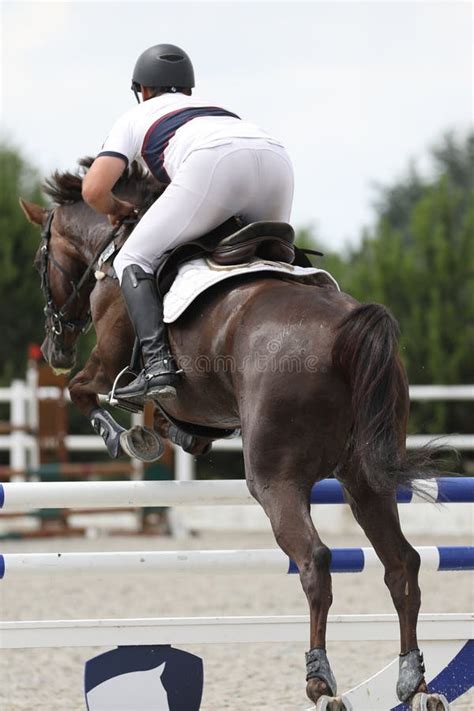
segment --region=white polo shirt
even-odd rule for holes
[[[107,137],[98,155],[110,155],[122,158],[127,165],[134,160],[140,161],[161,182],[168,183],[172,180],[180,165],[192,151],[230,142],[234,138],[264,138],[275,144],[282,145],[278,140],[274,139],[256,125],[241,119],[234,113],[197,97],[178,93],[167,93],[140,103],[118,119]]]

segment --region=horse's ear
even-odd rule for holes
[[[35,224],[42,226],[44,222],[47,210],[36,204],[27,201],[20,197],[19,200],[20,205],[26,217],[30,223]]]

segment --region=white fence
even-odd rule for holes
[[[28,369],[26,380],[14,380],[9,387],[0,388],[0,402],[10,404],[10,425],[11,431],[7,434],[0,434],[0,450],[9,451],[10,468],[19,471],[38,465],[38,443],[36,437],[27,430],[35,431],[38,425],[38,403],[40,399],[58,398],[61,394],[59,389],[54,387],[37,387],[37,378],[35,366]],[[410,386],[410,400],[415,401],[453,401],[474,400],[474,385],[452,385]],[[444,443],[464,451],[474,451],[474,434],[410,435],[407,439],[407,447],[419,448],[434,438],[442,438]],[[94,435],[78,435],[70,434],[65,437],[65,448],[70,451],[86,451],[91,452],[104,451],[105,446],[101,437]],[[194,459],[177,449],[175,478],[179,480],[190,480],[194,478]],[[215,451],[240,451],[242,446],[240,438],[217,441],[214,446]],[[140,422],[140,416],[134,416],[134,424]]]
[[[10,407],[9,433],[0,435],[0,451],[9,451],[9,467],[18,472],[22,472],[27,469],[36,467],[39,462],[39,453],[38,438],[33,434],[39,427],[38,404],[40,400],[57,399],[63,395],[59,388],[47,386],[38,387],[36,366],[28,367],[26,380],[13,380],[10,387],[0,387],[0,403],[8,403]],[[65,435],[65,446],[68,451],[105,452],[105,446],[101,436],[92,435]],[[142,420],[142,415],[132,415],[132,424],[140,424]],[[70,400],[67,390],[64,394],[66,400]],[[105,396],[99,396],[99,400],[105,400]]]
[[[19,472],[38,464],[38,442],[33,433],[38,427],[38,403],[40,399],[60,397],[59,388],[37,387],[35,367],[28,371],[26,380],[14,380],[9,388],[0,388],[0,401],[10,405],[10,433],[0,435],[0,450],[9,451],[10,467]],[[238,530],[268,530],[268,521],[259,507],[250,506],[232,507],[220,507],[199,506],[181,508],[175,516],[177,526],[184,531],[191,529]],[[409,507],[402,507],[400,514],[405,531],[409,534],[420,533],[435,525],[440,533],[451,535],[470,533],[472,529],[472,506],[465,504],[457,505],[456,516],[452,516],[451,505],[447,504],[441,508],[429,505],[417,507],[415,512]],[[461,401],[474,400],[474,385],[463,385],[449,386],[438,385],[434,386],[411,386],[410,395],[412,401]],[[352,515],[346,506],[334,506],[328,505],[317,511],[318,524],[324,533],[348,534],[354,530]],[[70,451],[103,452],[105,446],[100,436],[70,434],[65,437],[65,446]],[[195,459],[176,447],[175,454],[175,478],[183,482],[195,479]],[[438,435],[444,442],[466,452],[474,452],[474,434],[455,435]],[[241,451],[241,438],[216,441],[214,451]],[[408,447],[419,447],[437,435],[414,435],[407,438]],[[225,472],[215,471],[216,478],[225,478]],[[101,529],[100,515],[96,514],[94,520]],[[136,528],[133,517],[127,524],[132,528]],[[104,530],[108,527],[108,518],[104,518]],[[140,416],[134,416],[134,423],[140,422]],[[80,525],[84,522],[79,517],[75,525]]]

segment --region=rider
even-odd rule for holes
[[[138,57],[133,73],[132,85],[138,104],[117,120],[83,181],[83,198],[94,210],[108,215],[113,226],[133,212],[135,206],[114,196],[111,191],[126,167],[135,159],[143,163],[157,180],[168,185],[165,191],[150,207],[136,226],[113,262],[129,314],[141,347],[145,368],[129,385],[116,391],[116,397],[128,400],[176,396],[177,371],[169,346],[163,321],[163,305],[154,285],[153,274],[164,252],[207,233],[233,216],[239,216],[246,222],[261,220],[288,221],[293,197],[293,173],[290,159],[282,144],[257,126],[214,104],[191,95],[195,84],[193,67],[187,54],[175,45],[161,44],[149,48]]]

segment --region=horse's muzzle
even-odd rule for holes
[[[65,348],[55,343],[48,335],[43,342],[41,349],[42,354],[48,363],[56,373],[68,373],[74,366],[76,362],[76,347],[69,348]]]

